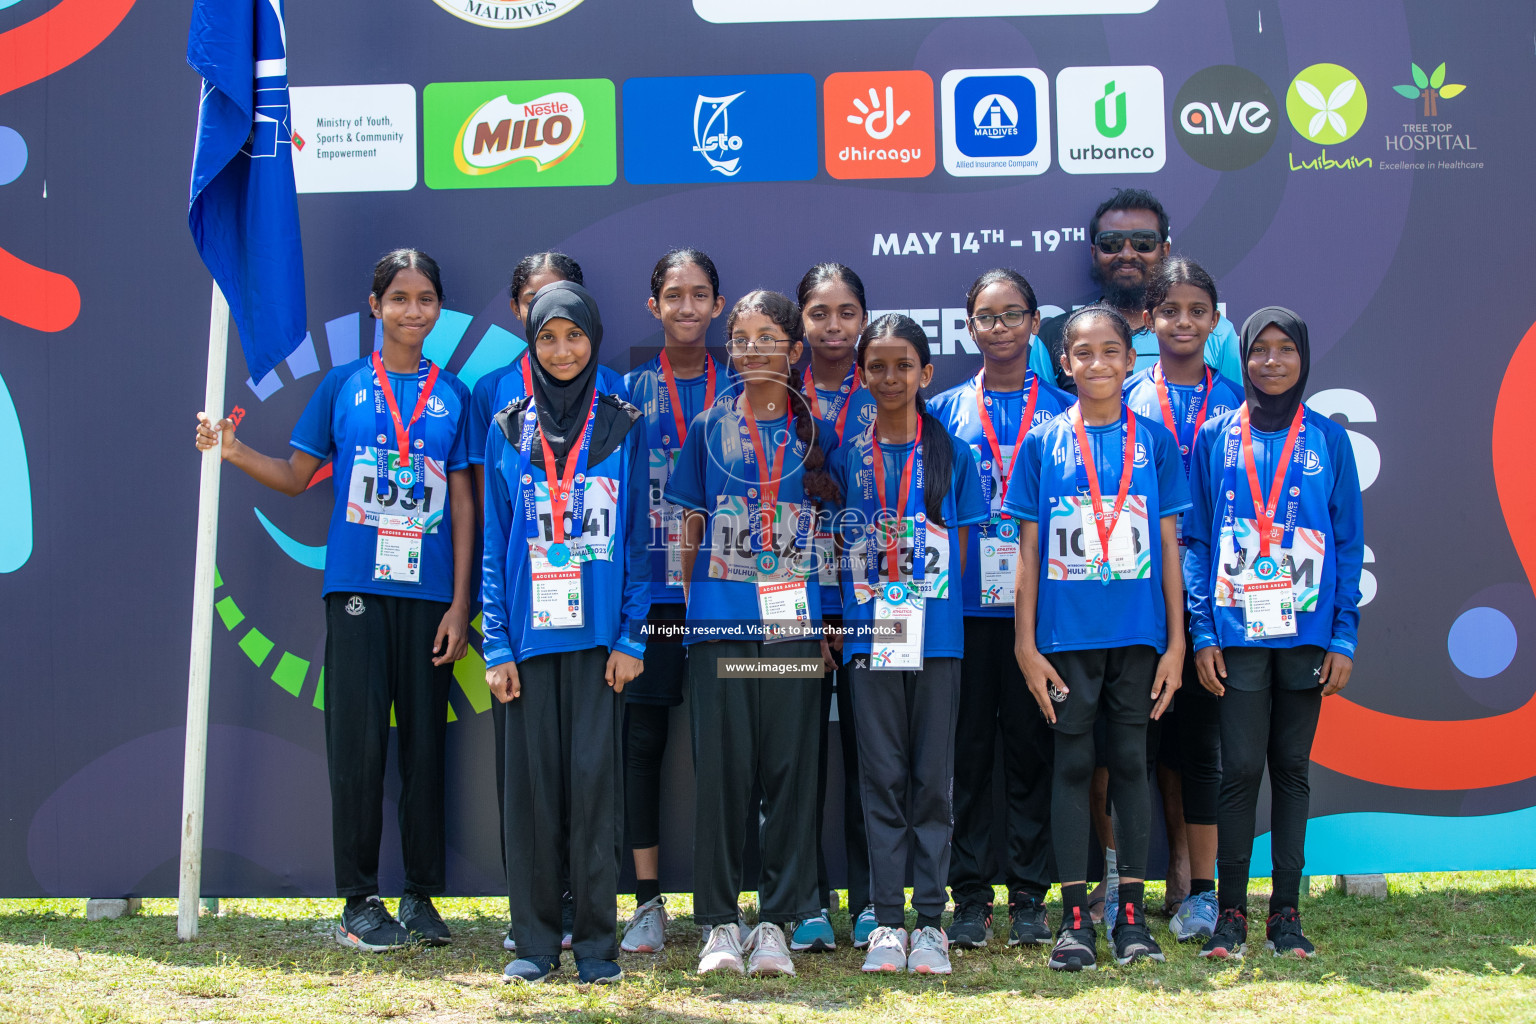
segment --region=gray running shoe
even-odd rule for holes
[[[620,947],[626,953],[653,953],[662,951],[665,946],[665,927],[668,917],[665,907],[665,896],[658,896],[640,906],[625,925]]]
[[[717,970],[729,970],[739,974],[744,973],[741,938],[737,924],[715,925],[707,930],[697,972],[702,975]]]
[[[789,953],[788,943],[781,928],[775,924],[764,922],[757,925],[749,934],[743,948],[749,955],[746,972],[750,976],[796,975]]]
[[[951,973],[951,965],[948,953],[949,940],[942,929],[930,925],[915,931],[911,937],[910,950],[907,957],[907,970],[913,973],[947,975]]]
[[[862,967],[864,972],[892,972],[905,970],[907,963],[907,933],[905,929],[880,926],[871,934],[866,957]]]

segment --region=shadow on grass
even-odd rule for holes
[[[1486,889],[1447,888],[1394,894],[1383,902],[1330,893],[1305,900],[1302,919],[1321,956],[1309,961],[1277,960],[1263,946],[1264,896],[1253,901],[1249,959],[1237,964],[1198,960],[1196,944],[1176,945],[1158,918],[1153,931],[1164,942],[1169,962],[1117,968],[1102,935],[1098,951],[1107,968],[1090,975],[1063,975],[1047,969],[1045,948],[1010,949],[997,940],[986,950],[954,951],[954,973],[946,979],[860,973],[862,953],[846,946],[847,914],[834,916],[841,946],[829,955],[796,957],[798,978],[753,979],[719,973],[702,978],[694,974],[699,933],[687,916],[672,921],[665,953],[622,957],[626,977],[617,1006],[605,996],[590,1007],[594,1019],[643,1020],[658,1014],[652,999],[664,999],[666,1016],[693,1020],[676,1002],[703,999],[727,1015],[730,1004],[798,1003],[829,1010],[921,992],[970,997],[1068,998],[1105,987],[1172,993],[1281,982],[1322,985],[1348,984],[1382,992],[1413,992],[1429,987],[1435,972],[1487,976],[1519,973],[1536,935],[1536,890],[1513,885]],[[101,923],[50,913],[0,914],[0,943],[39,945],[184,969],[203,977],[221,967],[322,976],[315,983],[369,991],[375,979],[404,984],[429,981],[494,990],[497,1007],[523,1020],[580,1021],[585,1015],[584,998],[573,985],[502,987],[499,974],[511,955],[501,951],[502,923],[493,916],[446,917],[455,938],[452,946],[370,956],[334,943],[335,919],[246,916],[203,917],[198,942],[177,942],[174,916],[148,915]],[[561,975],[574,981],[574,965],[567,955]],[[567,997],[554,1006],[545,997],[562,993]]]

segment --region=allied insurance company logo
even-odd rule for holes
[[[827,77],[823,89],[823,118],[826,168],[831,177],[842,179],[924,177],[931,173],[936,162],[933,149],[935,125],[932,79],[924,72],[910,70],[882,72],[838,72]]]
[[[1153,66],[1122,66],[1114,67],[1067,67],[1057,74],[1057,157],[1062,168],[1070,173],[1148,173],[1160,170],[1165,162],[1164,90],[1161,72]]]
[[[432,189],[483,188],[612,184],[617,175],[615,92],[612,81],[604,79],[503,82],[433,83],[426,86],[423,97],[425,183]]]
[[[508,29],[529,27],[545,23],[568,13],[580,4],[583,0],[432,0],[442,9],[465,21],[485,27]]]
[[[990,70],[952,70],[943,76],[940,87],[943,127],[943,160],[946,171],[955,176],[1026,175],[1042,174],[1050,165],[1048,78],[1040,69],[994,69]]]
[[[676,183],[722,181],[773,181],[810,180],[817,175],[816,82],[809,74],[710,76],[628,79],[623,85],[624,167],[626,180],[632,183]]]
[[[1278,132],[1278,112],[1276,100],[1266,83],[1252,72],[1238,66],[1220,65],[1199,70],[1180,88],[1174,103],[1175,136],[1186,153],[1200,164],[1221,171],[1240,170],[1257,162],[1268,152]]]

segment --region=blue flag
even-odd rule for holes
[[[189,225],[200,255],[227,299],[240,335],[251,379],[258,382],[301,343],[306,334],[304,277],[291,144],[285,32],[281,0],[195,0],[188,44],[188,63],[203,76],[197,138],[191,177]]]

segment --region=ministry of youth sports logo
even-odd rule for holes
[[[741,150],[743,143],[741,136],[730,134],[729,109],[731,104],[743,95],[745,91],[722,97],[698,96],[693,114],[694,151],[702,156],[711,170],[727,177],[734,177],[740,170],[741,157],[728,155]]]
[[[485,27],[508,29],[531,27],[550,21],[567,13],[579,5],[583,0],[432,0],[442,9],[465,21]]]

